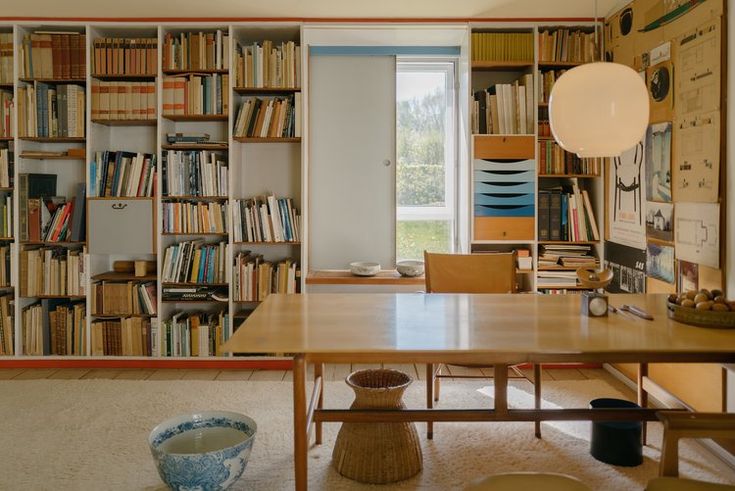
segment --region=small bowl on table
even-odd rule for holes
[[[350,271],[352,275],[359,276],[374,276],[381,271],[381,267],[379,263],[373,262],[366,262],[361,261],[350,263]]]
[[[253,419],[239,413],[222,411],[205,411],[196,413],[181,415],[162,422],[153,429],[149,436],[149,446],[161,478],[172,490],[186,490],[195,489],[205,491],[225,490],[232,486],[241,476],[248,462],[258,427]]]
[[[416,277],[420,276],[424,274],[424,262],[417,260],[405,260],[403,261],[399,261],[396,265],[396,269],[401,276],[408,277]]]

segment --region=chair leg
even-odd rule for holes
[[[678,451],[679,435],[676,435],[669,431],[664,431],[662,444],[660,465],[659,466],[659,476],[678,477]]]
[[[427,409],[433,409],[434,397],[433,391],[434,385],[434,365],[429,362],[426,366],[426,399]],[[427,424],[427,439],[433,439],[433,422],[429,421]]]
[[[440,377],[437,376],[441,374],[441,370],[442,366],[443,365],[439,364],[433,376],[434,390],[434,401],[437,402],[439,401],[440,393]]]
[[[533,364],[534,380],[534,408],[538,410],[541,408],[541,364]],[[541,421],[536,419],[535,424],[535,434],[536,438],[541,438]]]

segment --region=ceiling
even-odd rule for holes
[[[544,18],[593,17],[593,0],[360,0],[209,0],[205,2],[197,0],[25,0],[4,2],[0,17],[65,17],[69,18],[88,17],[190,17],[194,19],[205,17],[240,17],[337,18]],[[603,16],[625,3],[620,0],[598,0],[598,15]]]

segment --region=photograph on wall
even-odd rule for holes
[[[647,247],[646,262],[646,267],[647,275],[653,278],[672,284],[675,282],[675,265],[674,248],[668,245],[653,243],[649,243]]]
[[[678,292],[699,291],[698,280],[699,275],[698,270],[698,264],[680,260],[678,263]]]
[[[648,201],[646,207],[646,233],[649,238],[654,238],[662,241],[673,242],[674,238],[673,231],[673,227],[674,223],[673,219],[674,207],[673,203],[662,203]]]
[[[664,121],[671,121],[673,114],[673,69],[671,61],[665,61],[653,66],[646,68],[647,86],[649,95],[650,109],[650,117],[649,121],[659,122]]]
[[[646,289],[646,250],[634,248],[608,241],[605,241],[605,257],[604,266],[611,269],[613,273],[613,279],[606,289],[609,293],[645,293]]]
[[[667,202],[671,202],[672,198],[671,191],[671,144],[672,126],[671,122],[649,125],[646,138],[645,157],[646,179],[646,193],[648,201]]]
[[[719,239],[720,207],[719,203],[675,203],[675,243],[677,259],[688,261],[714,268],[719,268]]]
[[[624,152],[618,157],[613,157],[610,164],[609,193],[608,211],[610,227],[610,240],[617,243],[642,250],[646,249],[645,204],[647,199],[644,181],[646,175],[645,166],[645,150],[646,140],[645,135],[643,139],[632,148]]]

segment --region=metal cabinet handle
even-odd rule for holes
[[[123,203],[114,203],[116,204],[112,204],[112,209],[117,210],[121,210],[125,209],[128,205]]]

